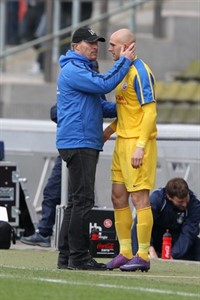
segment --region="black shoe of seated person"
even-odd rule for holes
[[[23,243],[28,245],[44,247],[51,247],[51,237],[49,236],[45,236],[47,237],[42,236],[39,232],[36,232],[32,235],[27,237],[23,237],[19,240]]]

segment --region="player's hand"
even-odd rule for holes
[[[133,168],[138,168],[142,165],[143,161],[144,153],[144,148],[138,147],[136,147],[136,148],[132,155],[131,159],[131,163]]]
[[[121,49],[120,56],[123,56],[127,58],[132,61],[134,60],[136,53],[135,55],[136,51],[136,45],[134,41],[129,47],[127,47],[123,45]]]
[[[149,249],[149,257],[150,259],[154,259],[158,258],[157,254],[153,246],[150,246]]]

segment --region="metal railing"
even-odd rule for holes
[[[58,153],[55,146],[55,139],[56,125],[51,121],[47,121],[2,119],[0,122],[1,133],[0,137],[5,143],[5,159],[8,161],[13,161],[18,164],[20,172],[20,177],[28,178],[27,185],[29,189],[30,198],[37,213],[41,210],[41,204],[43,200],[43,189],[47,181],[56,157]],[[157,139],[158,143],[157,183],[155,187],[159,187],[172,177],[182,177],[187,180],[191,188],[199,198],[200,194],[199,178],[200,174],[200,126],[196,125],[164,125],[158,124],[158,135]],[[109,206],[110,202],[110,189],[111,185],[110,178],[110,167],[113,150],[114,149],[115,135],[104,144],[104,151],[101,153],[97,169],[96,184],[96,202],[98,206]],[[67,188],[66,183],[67,172],[65,164],[62,173],[62,204],[65,204]],[[109,124],[105,123],[105,127]]]
[[[0,53],[0,67],[4,64],[6,60],[9,56],[15,55],[40,44],[44,45],[42,51],[46,51],[46,53],[51,50],[53,50],[51,55],[48,58],[49,62],[45,63],[45,66],[49,66],[50,69],[45,70],[45,74],[50,74],[51,67],[53,61],[53,57],[57,61],[56,55],[58,52],[58,39],[64,35],[71,34],[77,27],[88,26],[101,22],[107,20],[112,17],[116,16],[128,11],[132,10],[132,14],[133,13],[144,5],[149,2],[154,2],[154,0],[142,0],[136,3],[135,0],[129,0],[128,3],[104,13],[81,22],[77,22],[78,20],[76,13],[79,0],[73,1],[72,25],[64,29],[58,30],[59,26],[58,25],[59,19],[57,14],[58,10],[59,0],[55,0],[54,4],[55,8],[53,14],[53,20],[52,20],[54,24],[52,33],[48,33],[44,36],[31,41],[25,43],[21,45],[13,47],[9,49],[5,49],[5,43],[3,42],[4,36],[3,30],[0,29],[0,38],[1,42]],[[0,17],[0,28],[5,28],[3,22],[5,22],[4,13],[5,15],[5,8],[3,4],[6,1],[0,0],[0,9],[1,13]],[[52,13],[52,7],[47,8],[47,13]],[[46,81],[51,81],[52,78],[48,78],[48,76],[45,76]],[[51,1],[47,1],[47,3],[51,3]]]

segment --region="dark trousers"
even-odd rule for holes
[[[20,25],[20,36],[22,43],[25,39],[25,41],[30,41],[36,38],[35,34],[39,24],[41,17],[45,10],[45,3],[41,2],[42,3],[39,3],[35,6],[28,5],[28,8],[26,13]]]
[[[19,5],[18,1],[12,0],[14,1],[11,0],[7,1],[6,2],[6,44],[13,45],[18,45],[19,43],[19,28],[18,13]]]
[[[42,217],[38,224],[38,228],[40,233],[45,236],[51,236],[53,231],[53,227],[55,223],[56,204],[57,205],[59,205],[61,201],[61,170],[62,160],[60,156],[58,156],[55,161],[55,164],[52,170],[51,174],[45,187],[43,192],[42,213]]]
[[[96,167],[97,165],[99,155],[99,151],[91,149],[69,149],[59,150],[60,155],[66,163],[68,170],[68,200],[67,207],[65,210],[60,232],[58,250],[59,248],[59,262],[65,264],[70,263],[79,265],[78,264],[84,260],[90,259],[89,246],[89,228],[90,212],[94,205],[94,191]]]

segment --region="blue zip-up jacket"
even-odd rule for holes
[[[57,149],[86,148],[91,148],[101,151],[104,143],[103,136],[103,118],[110,117],[108,118],[116,117],[116,108],[115,103],[107,101],[100,96],[102,95],[111,92],[127,73],[131,64],[130,60],[122,56],[107,73],[103,74],[98,73],[92,69],[93,63],[84,56],[77,53],[69,49],[66,54],[60,57],[60,61],[61,71],[58,77],[57,86],[57,130],[56,141]]]

